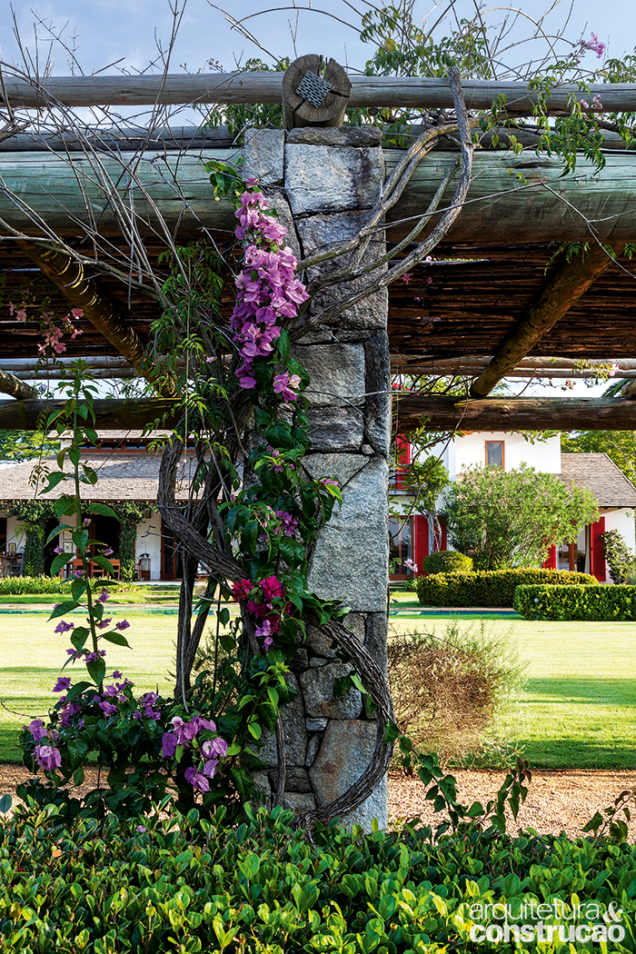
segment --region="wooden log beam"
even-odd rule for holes
[[[94,406],[96,417],[96,430],[128,430],[141,429],[158,419],[161,427],[173,427],[181,413],[176,400],[168,398],[144,398],[131,400],[121,399],[95,399]],[[63,409],[65,401],[40,400],[0,401],[0,430],[7,429],[34,430],[41,429],[49,413]]]
[[[0,393],[8,394],[17,400],[34,399],[38,398],[38,391],[8,371],[0,370]]]
[[[632,210],[636,184],[636,156],[630,152],[606,154],[606,167],[596,175],[592,164],[580,158],[573,175],[562,177],[563,167],[557,159],[539,158],[532,152],[528,156],[506,157],[495,154],[475,153],[468,201],[449,232],[448,242],[487,245],[495,235],[498,243],[508,245],[581,240],[589,235],[587,221],[592,221],[599,240],[615,243],[635,240],[636,230]],[[0,153],[0,235],[44,235],[36,219],[44,220],[51,231],[62,236],[78,236],[83,226],[90,232],[97,217],[101,236],[121,238],[121,228],[110,199],[97,181],[91,163],[82,157],[68,162],[62,154]],[[200,156],[166,154],[157,165],[155,152],[143,155],[154,162],[139,163],[133,213],[141,235],[157,238],[165,228],[175,232],[177,242],[201,236],[203,228],[221,232],[233,232],[236,221],[230,199],[211,202],[211,185],[201,160],[235,161],[239,153],[228,150],[204,150]],[[389,218],[388,236],[392,242],[403,239],[413,224],[411,217],[419,218],[434,196],[439,184],[456,162],[455,152],[434,150],[421,162]],[[130,196],[122,160],[101,156],[107,178],[117,185],[123,205],[130,208]],[[400,150],[384,150],[388,175],[405,154]],[[509,170],[522,172],[526,182],[520,183]]]
[[[426,424],[427,429],[433,431],[504,431],[509,432],[529,430],[636,430],[636,401],[568,397],[556,398],[489,398],[478,400],[445,396],[401,393],[396,396],[394,414],[400,432],[411,430]]]
[[[514,368],[514,373],[544,375],[550,372],[566,377],[577,373],[588,376],[592,376],[612,366],[614,371],[619,376],[636,374],[636,359],[621,358],[613,359],[593,359],[577,360],[569,358],[543,357],[531,357],[521,359]],[[488,365],[493,358],[468,355],[455,358],[439,358],[435,359],[397,354],[392,354],[391,359],[391,367],[393,371],[405,374],[419,374],[438,373],[442,370],[449,373],[461,373],[466,372],[480,374]]]
[[[86,274],[85,267],[62,251],[55,251],[30,242],[20,241],[18,245],[56,286],[75,308],[82,310],[83,314],[93,325],[120,353],[127,361],[152,383],[157,376],[152,366],[143,364],[145,347],[136,331],[119,315],[111,301],[101,293],[95,281]],[[170,381],[159,386],[159,390],[166,396],[174,395],[174,385]]]
[[[77,107],[108,105],[127,106],[178,105],[191,103],[240,104],[281,103],[283,73],[267,72],[243,72],[208,75],[80,76],[50,76],[38,84],[5,75],[6,102],[14,108]],[[447,79],[434,77],[374,77],[351,75],[351,107],[383,106],[440,109],[453,109],[453,100]],[[569,83],[553,88],[547,100],[547,113],[570,112],[571,99],[591,102],[596,94],[600,95],[605,112],[636,112],[636,84],[592,84],[587,91]],[[529,90],[526,82],[463,80],[462,84],[468,109],[489,110],[497,97],[505,96],[507,111],[529,116],[538,100],[538,93]]]
[[[560,265],[545,285],[537,299],[496,351],[490,363],[471,385],[470,392],[473,399],[487,396],[493,389],[528,353],[534,346],[570,309],[585,293],[594,282],[609,266],[614,261],[602,246],[594,244],[588,252]]]

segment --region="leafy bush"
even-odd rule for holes
[[[417,594],[420,603],[425,606],[466,607],[512,607],[516,588],[520,585],[527,585],[547,583],[560,586],[585,585],[594,585],[598,582],[593,576],[586,574],[537,568],[486,571],[439,573],[429,577],[420,577],[417,581]]]
[[[56,576],[52,577],[42,575],[40,576],[25,576],[0,578],[0,595],[54,594],[71,593],[71,580],[65,581]],[[120,584],[114,580],[108,578],[92,580],[92,589],[98,589],[104,586],[109,588],[116,587],[121,591],[133,588]]]
[[[562,587],[546,585],[518,586],[515,593],[514,608],[521,615],[528,619],[607,621],[636,619],[636,586],[617,586],[605,585]]]
[[[473,562],[472,558],[453,550],[446,550],[430,554],[423,561],[423,569],[428,575],[451,572],[464,572],[473,570]]]
[[[418,750],[435,751],[444,760],[461,758],[479,753],[483,746],[486,731],[492,724],[495,716],[519,685],[522,672],[518,657],[505,636],[494,637],[488,633],[484,624],[461,631],[458,622],[451,622],[442,636],[428,633],[400,634],[388,640],[388,680],[395,707],[397,723]]]
[[[636,881],[636,847],[632,844],[524,834],[514,837],[474,830],[468,838],[446,833],[433,841],[430,829],[411,827],[364,836],[358,828],[351,834],[338,826],[316,827],[314,845],[292,828],[293,814],[276,809],[269,815],[247,809],[248,816],[238,828],[224,827],[222,811],[209,823],[192,810],[186,815],[158,813],[124,822],[114,815],[98,820],[80,820],[71,827],[62,823],[53,806],[38,813],[20,813],[0,825],[1,878],[0,885],[0,947],[10,951],[106,954],[233,951],[253,954],[389,952],[399,954],[479,949],[468,940],[472,924],[487,903],[536,904],[538,899],[562,902],[551,921],[568,932],[573,924],[590,921],[608,936],[603,916],[610,904],[622,909],[620,922],[628,932],[625,950],[632,948],[636,903],[630,887]],[[530,954],[549,948],[535,941],[522,946]],[[583,949],[557,943],[549,950]],[[573,896],[581,907],[577,918],[572,913]],[[496,945],[509,952],[513,945]]]
[[[623,536],[616,530],[609,530],[600,535],[604,558],[608,562],[612,582],[618,584],[633,583],[636,576],[636,559],[627,544]]]

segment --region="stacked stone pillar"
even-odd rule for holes
[[[387,486],[390,431],[389,360],[387,329],[388,295],[385,289],[346,310],[333,324],[312,329],[294,348],[294,354],[312,376],[309,390],[311,451],[304,463],[313,477],[331,477],[339,481],[343,497],[342,508],[320,532],[311,560],[309,586],[321,597],[342,600],[351,611],[346,621],[386,670],[387,596],[388,573]],[[378,130],[341,127],[336,129],[250,130],[246,137],[245,153],[247,174],[258,177],[266,194],[289,229],[288,240],[299,258],[358,234],[379,194],[384,176],[384,163]],[[287,767],[285,805],[298,811],[321,807],[343,793],[363,772],[375,744],[376,725],[359,690],[353,688],[340,698],[333,698],[334,681],[353,670],[319,632],[312,629],[293,663],[290,681],[298,696],[284,711]],[[383,828],[387,822],[386,779],[368,800],[345,819],[347,824],[359,823],[368,831],[375,816]],[[271,736],[259,753],[267,768],[257,776],[257,785],[267,800],[276,786],[276,739]],[[312,315],[349,294],[355,282],[325,288],[312,300]],[[343,267],[348,257],[341,257],[311,269],[307,281]],[[372,242],[364,261],[381,256],[386,246],[382,231]]]

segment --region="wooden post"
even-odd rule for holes
[[[351,83],[343,68],[331,58],[323,69],[323,57],[316,54],[308,54],[297,59],[289,66],[283,77],[282,88],[283,111],[285,128],[288,129],[311,126],[322,127],[335,127],[343,124],[351,89]]]

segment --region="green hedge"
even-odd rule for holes
[[[522,944],[474,944],[469,939],[472,923],[501,924],[484,906],[505,902],[513,909],[548,899],[559,902],[548,922],[568,928],[589,920],[606,931],[602,917],[612,903],[626,932],[625,945],[585,945],[585,950],[634,950],[636,847],[632,844],[524,834],[513,837],[473,831],[469,837],[446,834],[433,841],[428,830],[411,827],[364,836],[358,828],[353,835],[336,826],[315,829],[315,845],[293,827],[290,812],[260,813],[233,830],[198,819],[197,813],[120,821],[115,815],[75,824],[70,830],[47,810],[0,824],[0,949],[35,954],[199,954],[210,952],[262,954],[433,954],[448,951],[538,951],[537,941]],[[558,944],[558,933],[554,944],[541,943],[541,951],[583,951],[581,945]],[[580,907],[573,917],[573,898]]]
[[[428,574],[432,574],[454,572],[464,572],[473,570],[473,562],[472,558],[453,550],[446,550],[433,553],[426,557],[423,562],[423,570]]]
[[[537,568],[484,571],[441,573],[426,577],[420,577],[417,581],[417,593],[420,604],[427,606],[462,607],[505,607],[512,608],[516,588],[521,585],[550,584],[562,586],[583,585],[594,585],[598,582],[593,576],[586,574]]]
[[[514,608],[518,613],[528,619],[607,621],[636,619],[636,586],[622,586],[606,585],[563,587],[547,585],[521,585],[515,591]]]
[[[0,596],[26,595],[33,594],[56,594],[71,593],[71,580],[63,581],[58,577],[43,576],[28,576],[0,578]],[[103,586],[110,587],[118,587],[121,591],[132,588],[107,578],[91,580],[92,589],[97,589]]]

